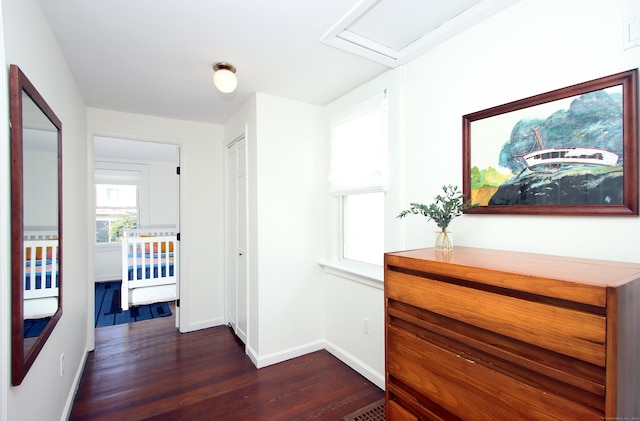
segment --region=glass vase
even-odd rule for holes
[[[443,229],[435,232],[436,237],[435,238],[435,243],[434,247],[436,251],[447,252],[452,251],[453,249],[452,233],[448,231]]]

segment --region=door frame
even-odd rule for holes
[[[245,128],[245,132],[229,141],[225,143],[224,166],[225,216],[225,244],[224,248],[225,252],[225,312],[227,323],[234,331],[235,334],[244,342],[246,351],[248,345],[249,331],[249,314],[250,310],[248,306],[249,298],[249,284],[248,279],[249,275],[248,268],[249,266],[247,258],[248,238],[248,174],[247,175],[248,168],[247,137]],[[231,193],[229,187],[229,182],[231,167],[229,160],[230,154],[230,149],[241,142],[244,142],[245,196],[245,229],[246,235],[245,242],[246,246],[242,250],[236,242],[235,250],[231,250],[232,240],[230,237],[233,207],[237,207],[237,196],[235,196],[236,200],[236,204],[231,204]],[[231,300],[233,299],[231,281],[233,266],[235,265],[234,274],[238,275],[240,266],[238,260],[244,261],[245,285],[245,295],[244,299],[246,310],[244,317],[246,321],[246,325],[243,330],[239,323],[239,319],[238,314],[232,315],[233,310]],[[235,308],[237,312],[238,305],[236,301]],[[238,222],[237,215],[233,220]],[[236,216],[239,210],[235,208]],[[236,227],[236,234],[239,232]],[[240,294],[235,297],[237,299]]]
[[[95,229],[95,203],[94,196],[96,155],[94,146],[96,137],[103,137],[135,142],[161,145],[166,146],[172,146],[176,148],[176,164],[178,168],[182,167],[184,158],[182,151],[183,145],[178,143],[157,141],[159,140],[137,138],[134,136],[127,136],[120,134],[114,134],[93,132],[89,134],[89,155],[88,171],[92,182],[87,186],[91,193],[87,196],[91,199],[88,204],[90,210],[89,215],[93,215],[88,223],[94,225],[89,228],[90,243],[93,256],[95,243],[94,233]],[[89,350],[95,349],[95,334],[94,329],[95,302],[94,298],[95,292],[94,279],[95,267],[92,255],[89,279],[91,283],[88,293],[89,310],[88,315],[89,320],[88,323],[89,328],[88,339]],[[176,205],[176,232],[180,232],[181,228],[182,210],[182,192],[184,188],[184,179],[179,174],[176,167],[176,176],[179,177]],[[179,300],[181,293],[181,286],[182,282],[180,274],[181,270],[181,253],[178,253],[178,261],[174,263],[179,267],[176,273],[176,290],[177,300]],[[175,327],[179,330],[181,321],[180,312],[180,307],[176,304],[175,311]],[[109,158],[115,161],[120,159],[133,163],[136,161],[126,157],[118,158]],[[178,247],[180,247],[180,242],[177,243]],[[100,160],[105,160],[105,158],[100,158]]]

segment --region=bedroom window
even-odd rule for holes
[[[95,166],[94,194],[95,202],[95,242],[103,250],[119,246],[125,230],[137,228],[144,228],[148,224],[149,194],[149,169],[148,165],[119,162],[96,161]]]
[[[383,265],[385,221],[385,211],[388,156],[386,92],[371,97],[333,119],[331,126],[331,154],[330,191],[339,201],[340,260],[377,265]]]
[[[95,184],[96,210],[96,243],[105,243],[120,242],[124,234],[124,230],[137,228],[139,211],[138,200],[138,185],[103,184]]]

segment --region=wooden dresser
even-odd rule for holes
[[[456,247],[449,256],[430,248],[385,254],[386,368],[387,420],[567,420],[640,419],[640,264],[614,262],[472,248]]]

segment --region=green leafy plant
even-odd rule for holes
[[[428,220],[433,220],[442,231],[446,231],[447,227],[454,218],[462,215],[464,211],[478,205],[472,205],[470,199],[465,202],[463,193],[459,190],[458,186],[448,185],[443,186],[444,195],[441,194],[436,196],[433,203],[426,205],[419,203],[410,203],[410,208],[399,213],[396,217],[401,219],[411,214],[419,214],[428,218]]]
[[[133,229],[137,228],[137,218],[134,216],[124,216],[112,222],[110,230],[110,237],[112,242],[121,242],[124,235],[125,230]]]

